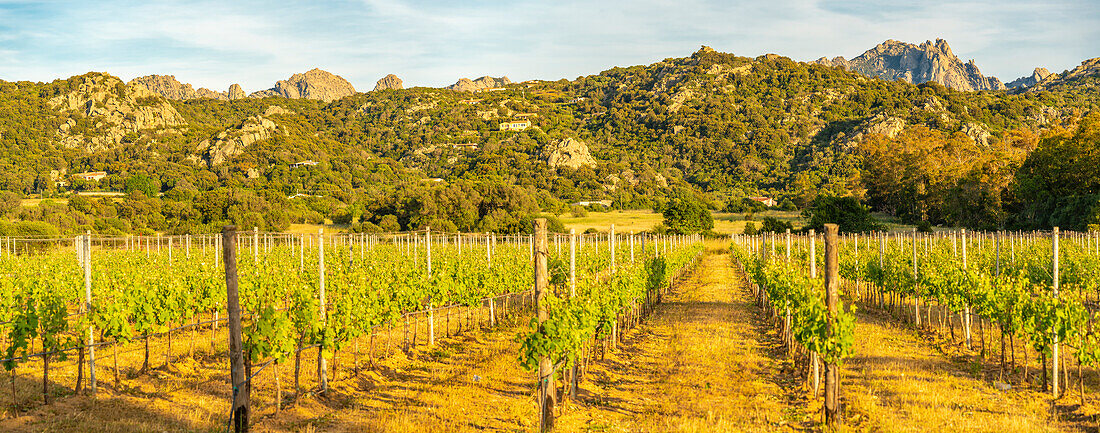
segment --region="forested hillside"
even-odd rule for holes
[[[719,210],[756,194],[804,207],[820,195],[851,195],[907,220],[981,227],[1008,224],[1043,226],[1051,221],[1014,216],[1031,207],[1017,181],[1017,168],[1024,164],[1034,178],[1038,162],[1027,162],[1032,150],[1059,137],[1080,136],[1094,147],[1096,122],[1080,122],[1100,101],[1095,73],[1086,73],[1023,93],[955,91],[931,82],[919,85],[881,80],[826,66],[796,62],[781,56],[740,57],[703,48],[692,55],[568,80],[513,83],[479,92],[418,88],[360,93],[328,103],[305,99],[169,100],[106,74],[92,73],[50,83],[0,82],[1,210],[8,220],[45,220],[62,232],[208,232],[226,222],[281,230],[291,223],[333,220],[363,231],[413,229],[426,225],[445,230],[522,231],[533,212],[565,212],[574,201],[610,199],[617,208],[653,208],[674,190],[691,189]],[[125,198],[74,198],[63,204],[20,207],[18,198],[36,194],[48,197],[68,196],[76,191],[121,191]],[[500,131],[500,122],[526,119],[533,125],[522,132]],[[106,171],[102,181],[81,180],[73,173]]]

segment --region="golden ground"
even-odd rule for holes
[[[608,231],[611,224],[615,224],[616,231],[620,233],[638,232],[652,230],[655,225],[663,222],[663,216],[650,210],[619,210],[606,212],[589,212],[585,217],[575,217],[568,213],[558,216],[567,229],[573,228],[580,234],[590,227],[602,232]],[[742,233],[745,226],[744,214],[734,213],[712,212],[714,219],[714,232],[725,234]],[[786,221],[791,221],[795,228],[801,227],[803,223],[799,212],[773,211],[767,211],[754,214],[754,221],[758,229],[764,216],[774,217]]]
[[[591,365],[576,401],[563,404],[557,431],[663,432],[790,431],[819,431],[820,400],[806,394],[799,377],[778,346],[775,328],[758,312],[724,252],[711,249],[698,266],[643,324],[626,333],[618,351]],[[406,353],[398,349],[405,332],[400,326],[375,339],[360,339],[358,356],[349,344],[330,366],[334,379],[327,395],[316,394],[316,350],[304,352],[301,372],[304,391],[298,406],[293,405],[293,359],[257,374],[252,392],[254,432],[307,432],[536,431],[535,376],[519,368],[517,336],[526,329],[526,318],[483,331],[476,323],[485,311],[475,309],[469,317],[461,310],[453,317],[437,316],[437,347],[424,347],[424,325],[411,328],[422,344]],[[71,394],[75,375],[72,361],[52,363],[51,381],[54,403],[41,405],[41,364],[25,364],[16,371],[17,410],[11,409],[10,374],[0,374],[0,403],[5,409],[0,432],[224,432],[229,403],[228,372],[224,343],[210,351],[210,339],[225,341],[224,327],[212,337],[207,330],[196,334],[195,357],[190,357],[191,333],[175,334],[170,363],[165,367],[166,338],[152,340],[151,373],[137,374],[143,352],[138,342],[120,350],[121,387],[113,387],[112,349],[98,350],[99,394],[94,398]],[[1046,394],[1027,390],[997,391],[987,377],[968,371],[968,365],[946,356],[912,330],[883,315],[859,313],[855,354],[844,366],[841,391],[848,431],[1028,431],[1081,431],[1084,421],[1059,421],[1050,415]],[[275,369],[283,396],[283,411],[275,413]],[[460,321],[475,332],[449,338]]]
[[[1049,399],[1042,394],[1027,390],[998,391],[990,382],[974,378],[965,365],[950,360],[916,335],[915,331],[906,326],[899,326],[879,314],[857,313],[855,332],[854,356],[846,361],[841,381],[849,420],[858,430],[890,432],[946,431],[959,432],[1033,432],[1062,431],[1049,415]]]

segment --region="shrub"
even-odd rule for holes
[[[773,217],[765,217],[762,222],[760,232],[775,233],[783,233],[789,230],[793,230],[793,227],[791,223],[786,221],[782,221]]]
[[[818,196],[811,207],[803,211],[803,216],[809,220],[807,227],[822,231],[825,223],[836,223],[839,227],[839,231],[846,232],[860,232],[880,230],[884,227],[871,216],[869,210],[853,197]]]

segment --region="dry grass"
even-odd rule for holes
[[[990,383],[974,376],[965,364],[954,362],[923,341],[909,327],[901,327],[879,315],[858,312],[854,356],[848,360],[843,372],[842,385],[847,414],[853,430],[895,432],[925,431],[990,432],[1031,432],[1060,431],[1068,428],[1055,422],[1050,415],[1049,399],[1034,391],[999,391]]]
[[[316,350],[303,351],[301,374],[303,395],[297,408],[293,404],[293,359],[258,373],[253,381],[252,402],[253,431],[296,432],[314,428],[318,431],[423,431],[427,426],[453,432],[519,427],[536,416],[525,387],[535,381],[518,367],[515,323],[502,323],[498,330],[470,335],[469,329],[478,327],[478,320],[488,320],[484,309],[453,309],[450,320],[442,313],[436,315],[437,347],[425,349],[426,325],[413,321],[409,331],[419,343],[407,353],[400,350],[405,330],[399,326],[375,336],[373,353],[377,362],[371,367],[371,338],[360,339],[358,357],[349,343],[330,364],[330,392],[317,395]],[[97,351],[98,393],[94,398],[73,394],[76,372],[73,360],[51,363],[51,388],[55,395],[50,405],[41,405],[41,363],[26,363],[17,370],[16,396],[20,406],[12,412],[9,375],[0,376],[0,403],[6,410],[0,428],[3,432],[151,432],[224,431],[230,396],[224,325],[214,337],[219,345],[212,350],[208,329],[197,333],[194,357],[190,356],[190,332],[174,335],[170,362],[166,364],[167,338],[151,338],[151,372],[139,373],[144,353],[141,343],[132,343],[119,350],[121,385],[113,386],[113,349]],[[276,415],[275,371],[279,369],[284,410]],[[460,323],[467,336],[446,337],[460,330]],[[511,401],[513,409],[505,409],[504,401]],[[356,358],[361,369],[354,375]]]
[[[290,224],[285,232],[295,234],[317,234],[319,229],[323,229],[327,233],[341,233],[347,231],[348,225],[321,224]]]
[[[631,231],[638,232],[651,230],[656,225],[663,222],[663,216],[648,210],[626,210],[622,211],[598,212],[589,212],[585,217],[575,217],[570,214],[564,214],[559,217],[567,229],[574,228],[579,234],[590,227],[600,231],[607,231],[611,224],[615,224],[617,232],[626,233]],[[715,231],[723,234],[742,233],[745,226],[744,214],[713,212]],[[755,220],[758,228],[763,217],[770,216],[786,221],[791,221],[797,229],[802,226],[800,212],[768,211],[755,214]]]
[[[68,205],[68,198],[26,198],[21,200],[21,207],[36,207],[40,205],[43,201],[49,201],[57,204],[64,205]]]

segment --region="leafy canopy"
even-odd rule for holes
[[[714,225],[713,218],[706,204],[688,191],[680,191],[663,208],[664,223],[670,232],[678,234],[692,234],[713,229]]]

